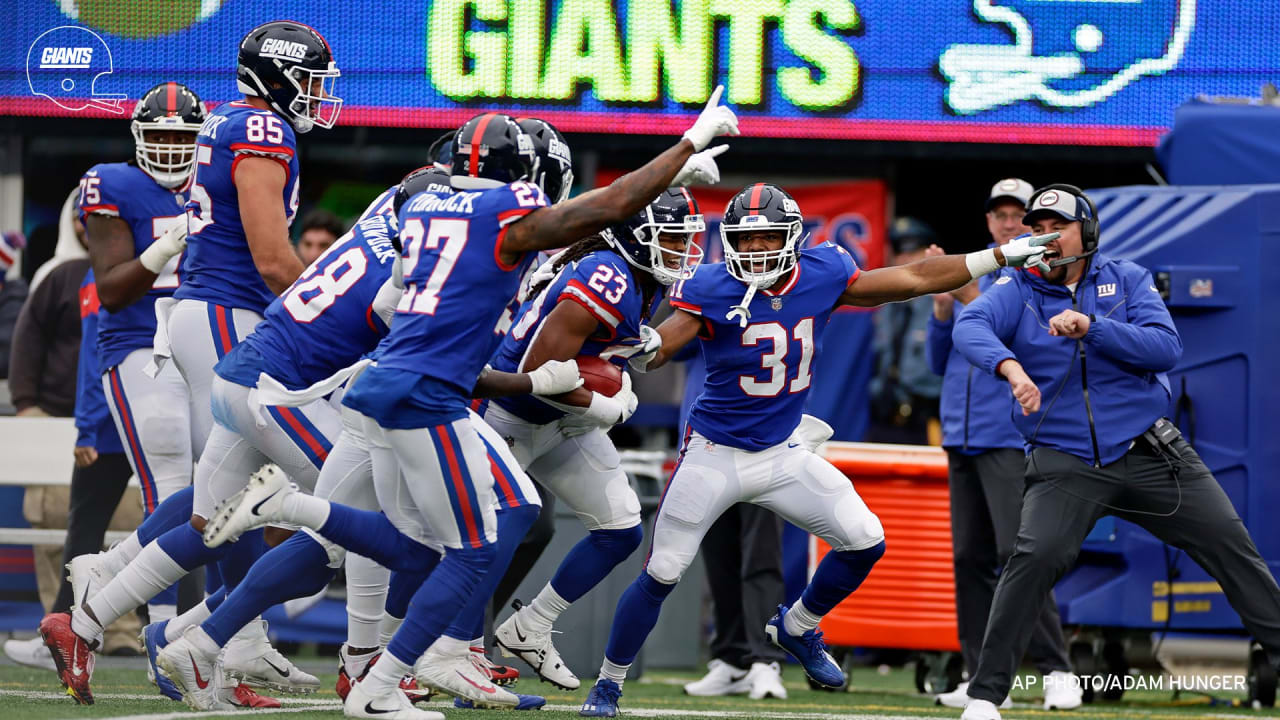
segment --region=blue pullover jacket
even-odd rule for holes
[[[1054,448],[1100,467],[1123,457],[1131,442],[1169,410],[1171,393],[1166,373],[1175,366],[1182,352],[1181,340],[1148,271],[1136,263],[1095,254],[1075,291],[1045,282],[1036,272],[1004,274],[956,319],[952,340],[967,360],[992,375],[1003,360],[1016,358],[1041,392],[1040,411],[1025,417],[1015,403],[1012,410],[1013,421],[1029,446]],[[1069,308],[1091,316],[1089,332],[1080,340],[1048,335],[1050,318]]]

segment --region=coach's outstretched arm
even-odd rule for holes
[[[242,226],[256,268],[268,288],[277,295],[281,294],[297,279],[304,269],[289,240],[287,215],[281,199],[287,180],[287,173],[279,161],[265,157],[242,156],[235,166],[233,180],[236,186]]]
[[[718,135],[738,135],[736,115],[729,108],[718,104],[724,87],[718,86],[694,124],[684,135],[681,141],[639,169],[623,176],[607,187],[590,191],[568,201],[534,211],[511,225],[502,241],[501,250],[504,262],[509,262],[523,253],[561,247],[566,241],[585,237],[626,219],[642,209],[675,179],[692,155],[701,151]],[[704,161],[714,164],[714,160],[704,155]]]

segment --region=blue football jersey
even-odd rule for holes
[[[375,296],[390,275],[396,253],[391,240],[396,234],[396,218],[389,213],[375,214],[358,222],[351,231],[325,251],[292,286],[266,309],[263,322],[214,367],[222,378],[249,387],[256,386],[259,373],[264,372],[291,390],[303,389],[349,365],[374,348],[387,329],[372,307]]]
[[[465,415],[473,386],[501,336],[495,331],[506,307],[518,289],[519,281],[535,255],[528,254],[512,265],[504,265],[498,254],[508,225],[549,203],[536,185],[520,182],[482,191],[462,191],[451,194],[421,193],[406,202],[399,216],[400,236],[404,249],[405,288],[391,330],[378,349],[378,365],[364,372],[344,397],[344,403],[377,420],[384,427],[409,428],[440,424]]]
[[[639,343],[643,296],[632,267],[621,256],[610,250],[597,250],[564,267],[540,294],[522,305],[511,328],[489,363],[495,369],[507,372],[520,372],[524,358],[542,323],[560,301],[568,301],[578,303],[598,320],[597,331],[585,341],[580,354],[600,356],[616,364],[625,371],[626,361]],[[530,395],[498,398],[492,401],[530,423],[545,424],[563,417],[565,413]]]
[[[186,206],[189,185],[170,190],[161,186],[138,167],[124,163],[97,164],[81,177],[78,207],[82,221],[91,213],[121,218],[129,227],[133,238],[135,258],[172,225],[186,222]],[[98,365],[105,371],[118,364],[133,350],[151,347],[156,328],[155,299],[172,295],[179,284],[178,268],[181,256],[171,259],[143,297],[127,307],[115,312],[102,311],[99,323]]]
[[[671,306],[702,317],[706,325],[701,338],[707,376],[702,392],[693,403],[688,424],[713,442],[755,452],[785,441],[799,423],[811,381],[811,372],[821,348],[822,333],[840,295],[860,273],[852,257],[842,247],[826,243],[801,252],[800,258],[787,283],[776,292],[757,291],[750,304],[750,322],[745,329],[725,315],[742,300],[747,286],[730,275],[723,263],[699,266],[693,277],[672,287]]]
[[[182,266],[182,282],[175,294],[178,299],[190,298],[261,313],[276,298],[257,271],[242,227],[234,176],[236,162],[245,157],[265,157],[279,162],[287,174],[282,199],[288,223],[292,223],[299,204],[299,173],[294,130],[288,122],[271,112],[255,108],[242,101],[223,104],[205,120],[197,137],[196,170],[190,193],[187,248]]]

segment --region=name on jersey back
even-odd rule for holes
[[[483,192],[459,192],[448,195],[440,195],[428,193],[423,193],[416,196],[411,200],[406,210],[410,212],[424,213],[443,212],[462,214],[469,214],[474,212],[473,205],[475,199],[481,196]]]

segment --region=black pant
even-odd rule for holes
[[[124,452],[101,454],[93,464],[84,468],[75,468],[72,473],[67,531],[62,562],[67,563],[76,556],[100,551],[113,514],[118,506],[133,472]],[[65,573],[51,613],[69,612],[74,602],[70,582]]]
[[[782,661],[783,653],[768,641],[764,631],[765,625],[786,597],[782,575],[781,521],[772,511],[746,503],[732,505],[709,529],[701,546],[714,607],[715,630],[710,649],[712,657],[738,668],[749,669],[752,663]]]
[[[1025,453],[1017,449],[994,449],[972,456],[948,449],[951,516],[958,633],[965,665],[971,677],[975,674],[999,573],[1013,552],[1019,524],[1024,490]],[[1051,590],[1032,632],[1027,657],[1042,674],[1070,670],[1056,601]]]
[[[1229,603],[1241,617],[1247,631],[1266,648],[1273,663],[1280,661],[1280,589],[1224,491],[1193,449],[1182,439],[1175,441],[1167,456],[1140,438],[1122,458],[1099,469],[1069,454],[1041,448],[1028,455],[1026,467],[1027,486],[1016,547],[998,582],[977,671],[968,690],[970,696],[998,704],[1006,697],[1019,661],[1026,647],[1042,602],[1055,582],[1073,565],[1083,541],[1098,518],[1109,513],[1145,528],[1160,540],[1184,551],[1221,585]],[[1098,503],[1125,510],[1112,510]]]

